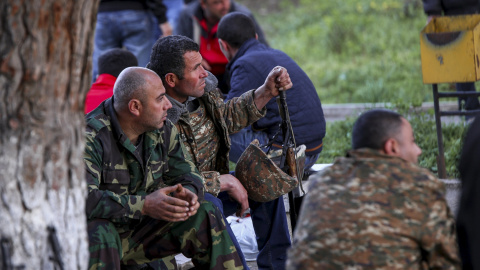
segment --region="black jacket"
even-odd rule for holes
[[[460,256],[463,264],[463,269],[480,269],[480,215],[480,154],[480,117],[477,116],[471,126],[466,136],[464,141],[459,165],[459,169],[461,181],[461,196],[457,220],[457,237],[459,245]]]
[[[295,61],[282,51],[273,49],[266,46],[255,39],[250,39],[241,46],[233,59],[227,64],[227,69],[230,79],[230,90],[225,100],[229,100],[234,97],[242,95],[245,91],[256,88],[263,84],[269,73],[276,66],[282,66],[286,68],[293,84],[293,88],[286,92],[287,97],[287,101],[291,122],[297,145],[305,144],[307,148],[306,155],[313,155],[321,152],[322,148],[322,141],[326,132],[326,125],[321,103],[316,90],[312,82],[304,71],[297,65]],[[280,116],[276,99],[272,99],[266,104],[267,112],[265,117],[259,120],[252,125],[254,130],[263,130],[271,139],[277,131],[282,120]],[[280,133],[275,141],[273,146],[277,148],[281,147],[283,139]]]
[[[430,16],[431,15],[445,15],[449,16],[453,15],[472,14],[479,13],[480,9],[480,0],[422,0],[425,13]]]
[[[161,0],[140,0],[136,1],[128,0],[101,0],[99,5],[98,12],[107,12],[125,10],[151,10],[157,19],[159,24],[165,23],[167,21],[166,12],[167,11],[166,7]]]

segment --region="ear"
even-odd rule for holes
[[[205,0],[198,0],[203,10],[207,9],[206,8],[206,5]]]
[[[257,41],[258,39],[258,34],[256,32],[255,37]]]
[[[136,115],[134,116],[139,116],[141,113],[142,109],[142,105],[140,101],[141,100],[135,99],[131,99],[128,104],[128,108],[131,114]]]
[[[399,145],[397,140],[393,138],[389,138],[385,143],[383,147],[383,152],[384,150],[385,154],[393,156],[398,156],[399,152]]]
[[[167,86],[171,88],[175,87],[176,83],[178,79],[178,77],[173,73],[167,73],[165,76],[165,80],[166,86]]]
[[[224,50],[228,52],[230,48],[229,44],[225,41],[221,39],[218,39],[219,42],[221,47],[223,47]]]

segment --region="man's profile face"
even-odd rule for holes
[[[397,134],[396,139],[399,144],[399,157],[416,164],[418,161],[418,157],[422,152],[421,150],[415,142],[415,138],[414,135],[413,130],[409,122],[404,118],[402,118],[402,125],[399,134]]]
[[[162,128],[166,119],[167,115],[167,110],[173,106],[168,99],[165,94],[165,89],[160,78],[156,74],[152,72],[152,74],[149,74],[145,89],[145,93],[146,97],[142,102],[142,109],[141,116],[139,120],[146,130],[149,131]]]
[[[206,14],[207,17],[210,17],[219,20],[229,12],[231,4],[230,0],[201,0],[201,5]]]
[[[177,100],[181,102],[185,101],[190,97],[200,97],[204,94],[205,82],[206,77],[208,77],[208,74],[203,67],[201,63],[203,58],[199,52],[193,51],[189,51],[184,54],[185,67],[184,70],[183,79],[178,80],[174,88],[174,92],[171,96]]]

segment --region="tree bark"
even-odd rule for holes
[[[86,269],[88,264],[88,243],[85,211],[86,187],[83,158],[84,139],[84,120],[83,107],[85,95],[89,88],[91,79],[91,58],[98,1],[90,0],[1,0],[0,5],[0,184],[0,232],[1,236],[0,269],[12,269],[23,266],[27,269],[60,269],[59,264],[52,259],[56,251],[50,240],[48,227],[55,228],[64,269]]]

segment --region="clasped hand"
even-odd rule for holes
[[[146,196],[144,206],[142,210],[142,214],[147,215],[153,218],[173,222],[185,221],[191,216],[195,215],[200,205],[197,195],[185,188],[180,184],[178,184],[173,186],[162,188]]]

